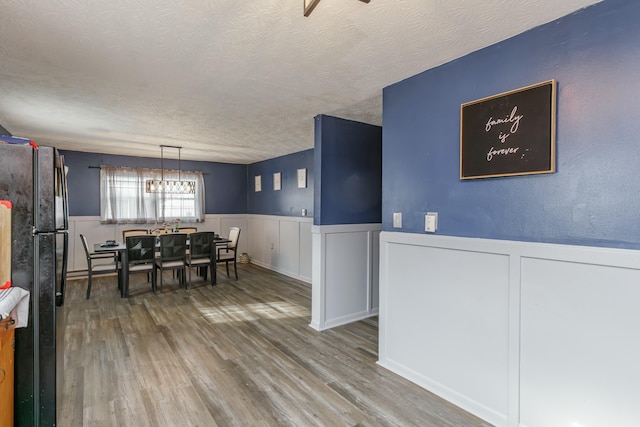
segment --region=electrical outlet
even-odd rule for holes
[[[393,215],[393,227],[396,228],[402,228],[402,213],[400,212],[394,212]]]
[[[435,232],[437,229],[438,213],[436,212],[428,212],[425,216],[425,231],[428,232]]]

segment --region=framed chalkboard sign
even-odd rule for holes
[[[460,179],[482,178],[504,176],[549,173],[555,172],[556,94],[556,80],[551,80],[467,103],[461,105],[460,174]]]

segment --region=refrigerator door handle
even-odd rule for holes
[[[69,249],[68,236],[69,238],[67,231],[62,233],[58,233],[58,235],[62,235],[62,246],[61,250],[62,256],[60,268],[60,272],[56,271],[56,280],[60,282],[57,284],[56,289],[55,298],[56,306],[60,307],[64,305],[66,292],[66,286],[68,266]]]
[[[64,229],[67,230],[69,229],[69,209],[68,198],[67,175],[67,168],[64,162],[64,156],[61,156],[61,163],[62,167],[61,170],[62,180],[63,202],[63,211],[64,217],[63,221]]]
[[[68,230],[69,226],[69,213],[68,198],[67,175],[67,168],[64,159],[64,155],[60,154],[56,149],[55,172],[56,170],[56,197],[61,197],[62,221],[62,227],[58,230]]]

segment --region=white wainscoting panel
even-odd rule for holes
[[[279,239],[284,245],[291,246],[298,248],[300,243],[300,223],[291,221],[279,221]],[[284,271],[295,272],[299,274],[300,266],[300,253],[298,250],[289,252],[287,257],[281,257],[279,265]],[[279,250],[280,253],[285,252],[280,249]]]
[[[340,248],[340,251],[330,250],[325,251],[327,269],[325,273],[326,277],[325,284],[325,311],[326,321],[333,321],[341,324],[349,322],[353,315],[360,319],[368,313],[369,303],[369,259],[370,251],[366,249],[369,245],[367,230],[362,232],[338,233],[328,233],[325,242],[327,248]]]
[[[640,323],[640,270],[545,259],[522,258],[522,262],[521,375],[521,425],[526,426],[625,426],[640,425],[640,348],[638,334]]]
[[[381,224],[350,224],[342,225],[312,226],[313,259],[312,264],[312,318],[310,326],[319,331],[370,317],[378,313],[378,243]]]
[[[311,232],[312,218],[264,215],[248,215],[249,231],[249,254],[251,262],[297,279],[310,283],[311,279]]]
[[[263,253],[265,257],[263,260],[266,265],[273,269],[282,268],[282,264],[281,259],[287,255],[280,253],[280,219],[272,219],[264,218],[263,229],[263,233],[264,233],[262,241],[264,246]],[[286,242],[283,246],[287,248]]]
[[[421,374],[434,391],[458,393],[462,396],[473,396],[475,403],[486,408],[497,408],[501,414],[507,412],[508,334],[508,283],[509,261],[508,256],[432,247],[411,247],[404,245],[388,244],[388,263],[394,265],[393,292],[387,293],[386,310],[386,327],[395,332],[387,338],[386,357],[398,367],[423,366]],[[420,311],[405,308],[420,305]]]
[[[311,231],[312,227],[312,221],[300,222],[300,257],[299,255],[300,263],[300,276],[305,282],[312,283],[312,235]]]
[[[262,266],[266,266],[264,260],[266,256],[265,251],[266,246],[263,239],[264,233],[263,220],[253,215],[248,216],[249,228],[249,251],[248,253],[251,258],[251,262]]]
[[[386,232],[380,236],[380,308],[379,364],[409,379],[497,426],[637,426],[637,404],[640,400],[640,340],[636,339],[640,316],[640,252],[627,250]]]

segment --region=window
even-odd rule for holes
[[[195,194],[174,194],[158,192],[146,192],[146,180],[162,180],[163,171],[158,169],[134,168],[107,166],[101,166],[100,171],[101,195],[101,223],[143,223],[172,222],[178,218],[183,222],[204,222],[204,180],[201,172],[196,172],[164,170],[164,180],[172,180],[195,181]]]

